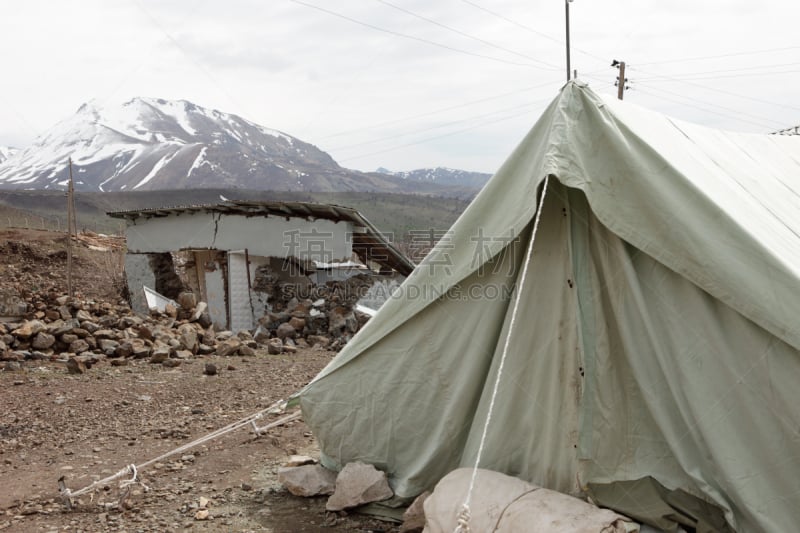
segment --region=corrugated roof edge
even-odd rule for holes
[[[182,206],[158,207],[106,212],[110,217],[132,221],[138,218],[164,217],[174,214],[205,211],[248,216],[279,216],[305,218],[317,218],[338,221],[345,220],[365,229],[391,254],[379,263],[384,263],[406,277],[415,267],[414,263],[397,249],[368,219],[355,209],[341,205],[304,202],[230,200],[214,204],[199,204]]]

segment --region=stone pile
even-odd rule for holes
[[[259,321],[260,326],[256,331],[256,340],[271,339],[270,346],[271,353],[279,353],[280,346],[314,346],[318,345],[337,351],[349,341],[353,336],[368,320],[370,316],[356,310],[356,304],[374,282],[368,275],[358,275],[343,281],[333,281],[311,287],[308,291],[298,291],[296,286],[287,282],[275,281],[273,286],[265,288],[264,292],[270,295],[270,309]]]
[[[111,365],[122,366],[135,359],[145,359],[151,363],[171,367],[179,366],[182,361],[200,355],[215,354],[221,356],[253,356],[257,350],[270,350],[263,335],[257,341],[249,331],[216,331],[210,321],[204,302],[195,303],[192,293],[181,295],[180,301],[183,305],[179,309],[169,304],[163,313],[152,312],[149,316],[133,313],[127,304],[75,299],[50,292],[28,298],[28,312],[21,321],[9,323],[0,323],[0,361],[5,370],[15,370],[27,360],[41,360],[64,361],[70,373],[82,373],[98,362],[107,360]],[[283,346],[281,352],[292,351]]]

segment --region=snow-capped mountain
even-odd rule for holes
[[[10,157],[14,155],[18,152],[18,149],[11,147],[4,146],[0,146],[0,164],[1,164]]]
[[[301,191],[384,190],[387,184],[379,176],[363,174],[342,168],[326,153],[314,146],[284,133],[263,127],[235,115],[204,108],[187,101],[170,101],[152,98],[135,98],[121,105],[105,106],[94,103],[85,104],[72,116],[39,137],[31,147],[19,151],[0,164],[0,188],[64,189],[69,181],[68,159],[72,158],[75,189],[95,191],[198,188],[235,188]],[[398,185],[389,183],[387,189],[397,189]]]
[[[439,185],[452,185],[468,187],[481,188],[486,184],[491,177],[491,174],[482,173],[441,167],[420,169],[408,171],[398,171],[394,172],[382,167],[377,169],[377,172],[397,177],[406,180],[430,183],[435,183]]]

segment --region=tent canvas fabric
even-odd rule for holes
[[[570,81],[447,234],[377,314],[295,399],[320,443],[324,465],[337,469],[350,461],[367,461],[386,471],[398,498],[412,498],[458,467],[474,465],[514,301],[518,297],[520,305],[480,466],[515,476],[550,489],[578,495],[587,485],[652,476],[670,489],[681,489],[721,506],[732,526],[741,531],[788,531],[794,529],[800,502],[800,404],[797,391],[800,371],[800,137],[723,132],[681,122],[624,102],[603,99],[582,83]],[[517,286],[545,176],[550,177],[525,286]]]

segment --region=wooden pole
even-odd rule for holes
[[[67,195],[67,278],[68,294],[70,298],[73,296],[72,275],[72,244],[74,207],[73,200],[73,195],[74,193],[73,186],[72,165],[70,157],[69,162],[69,179]]]
[[[618,69],[619,67],[619,74],[617,87],[618,89],[618,99],[623,100],[624,92],[626,83],[625,72],[625,62],[619,62]]]
[[[569,4],[571,0],[565,0],[566,31],[566,74],[567,82],[570,82],[571,73],[570,50],[570,32],[569,9]]]

